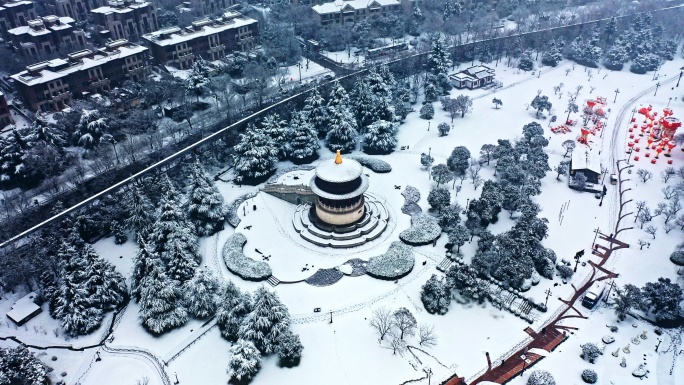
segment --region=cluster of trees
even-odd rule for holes
[[[684,166],[677,170],[672,167],[667,167],[660,175],[665,187],[661,190],[665,200],[657,204],[655,209],[651,210],[646,201],[637,201],[636,205],[635,222],[639,222],[639,227],[654,238],[655,240],[658,228],[652,224],[655,218],[660,217],[663,219],[662,228],[667,234],[676,228],[684,231],[684,214],[680,214],[682,207],[682,201],[684,194]],[[640,180],[645,183],[649,180],[653,178],[653,173],[644,169],[639,169],[636,173]],[[676,177],[680,181],[673,185],[668,183],[671,179]],[[643,240],[639,240],[639,243],[642,247],[649,242]]]
[[[425,308],[428,313],[443,315],[448,312],[452,298],[456,298],[460,303],[467,303],[473,301],[483,303],[488,296],[485,283],[482,279],[478,277],[478,271],[467,265],[458,263],[451,266],[447,271],[445,277],[438,279],[434,273],[422,287],[421,292],[421,300]]]
[[[10,385],[19,384],[48,385],[52,383],[48,374],[52,369],[47,366],[42,362],[24,346],[19,346],[15,348],[0,348],[0,383]]]
[[[215,299],[214,308],[218,326],[221,331],[222,336],[233,343],[230,353],[228,372],[232,380],[245,382],[251,380],[261,368],[261,355],[278,354],[280,365],[288,367],[297,366],[300,360],[303,348],[298,335],[294,334],[290,328],[290,317],[287,307],[281,302],[276,294],[262,287],[256,290],[253,294],[241,292],[231,281],[219,289],[214,291]]]
[[[288,159],[296,163],[309,163],[317,157],[317,151],[320,147],[319,138],[324,140],[327,147],[333,151],[350,152],[355,150],[361,137],[363,151],[370,154],[389,153],[396,147],[398,126],[405,118],[409,111],[409,85],[405,82],[398,82],[386,66],[382,66],[377,70],[371,69],[368,75],[358,79],[350,96],[339,82],[334,82],[327,102],[321,95],[318,89],[314,89],[306,100],[302,111],[292,113],[289,123],[276,114],[268,116],[257,125],[249,125],[235,147],[233,159],[238,182],[251,182],[262,179],[274,171],[277,161]]]
[[[680,305],[684,297],[684,293],[681,286],[667,278],[660,278],[655,282],[651,282],[647,283],[641,288],[628,284],[620,288],[616,288],[613,300],[613,304],[616,315],[620,320],[624,320],[631,310],[642,310],[648,314],[652,314],[658,321],[675,321],[681,318],[684,314],[684,310]]]
[[[408,348],[408,337],[415,336],[417,331],[419,345],[427,347],[431,347],[437,345],[437,336],[433,326],[428,324],[423,324],[419,325],[412,313],[407,308],[402,307],[394,311],[384,307],[380,307],[373,310],[370,320],[370,325],[375,331],[379,339],[379,343],[392,350],[393,354],[400,353]]]

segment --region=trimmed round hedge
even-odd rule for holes
[[[674,252],[670,255],[670,259],[673,264],[680,266],[684,266],[684,250],[678,250]]]
[[[226,240],[223,249],[223,258],[228,270],[246,280],[253,281],[261,281],[267,279],[272,275],[272,271],[270,267],[266,262],[260,261],[256,261],[244,255],[243,251],[243,247],[247,241],[246,237],[240,233],[235,233]]]

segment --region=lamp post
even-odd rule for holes
[[[174,383],[175,385],[179,384],[178,375],[177,377],[177,372],[174,372],[175,377],[175,381]]]
[[[545,292],[546,296],[545,303],[545,307],[547,307],[548,301],[549,296],[553,294],[552,293],[550,289],[547,289]]]
[[[654,95],[655,96],[656,96],[659,86],[660,88],[660,83],[659,81],[656,85],[656,89]]]
[[[662,338],[658,338],[658,343],[655,348],[655,352],[658,352],[659,347],[661,342],[662,342]]]
[[[301,62],[299,63],[297,63],[298,68],[299,72],[299,80],[300,84],[302,82],[301,67]]]
[[[596,240],[597,236],[600,231],[600,228],[598,227],[593,231],[595,232],[595,236],[593,241],[592,244],[592,248],[593,250]]]
[[[615,94],[614,103],[616,103],[617,95],[620,93],[619,88],[615,90]]]
[[[679,77],[678,80],[676,87],[679,87],[680,81],[682,77],[682,76],[684,73],[684,71],[680,71]]]
[[[427,131],[431,131],[430,130],[431,121],[428,121],[428,127]]]

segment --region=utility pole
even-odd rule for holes
[[[576,261],[575,267],[574,268],[574,272],[577,272],[577,269],[581,256],[585,255],[584,254],[584,250],[582,249],[576,253],[574,257]]]
[[[331,310],[330,315],[330,322],[328,323],[332,324],[333,323],[332,312]]]
[[[679,87],[680,82],[683,74],[684,74],[684,71],[680,71],[680,73],[676,87]]]
[[[614,281],[612,279],[608,287],[608,291],[605,298],[605,302],[607,302],[609,298],[611,290],[612,289],[614,289],[615,285]]]
[[[655,348],[655,352],[657,353],[661,342],[662,342],[662,338],[658,338],[658,343]]]
[[[620,93],[619,88],[615,90],[615,94],[614,103],[616,103],[617,95]]]
[[[600,228],[598,227],[593,231],[595,232],[595,236],[593,241],[592,244],[592,248],[594,248],[594,247],[598,233],[600,232]]]
[[[607,192],[607,189],[604,183],[602,190],[602,192],[601,199],[599,205],[601,208],[603,200]],[[604,177],[605,179],[605,176]]]
[[[300,84],[302,82],[301,67],[301,63],[297,63],[297,64],[299,71],[299,80]]]
[[[656,96],[659,86],[660,88],[660,83],[659,81],[656,85],[656,89],[654,95],[655,96]]]
[[[553,294],[552,293],[550,289],[547,289],[545,292],[546,296],[545,303],[545,307],[547,307],[548,301],[549,296]]]

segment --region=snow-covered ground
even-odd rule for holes
[[[656,81],[649,75],[593,69],[591,82],[586,68],[565,61],[555,68],[544,67],[541,73],[525,73],[500,63],[494,68],[504,87],[497,90],[453,90],[452,97],[463,93],[473,98],[473,111],[455,119],[449,136],[439,137],[437,125],[452,120],[435,102],[436,115],[429,123],[418,116],[419,103],[399,130],[399,145],[409,147],[382,157],[394,170],[386,175],[365,170],[370,176],[370,192],[385,199],[394,222],[380,239],[352,250],[325,249],[309,244],[296,235],[291,225],[292,205],[261,193],[237,210],[243,221],[237,230],[249,238],[244,249],[246,256],[262,260],[256,249],[269,256],[274,275],[283,281],[304,279],[320,268],[336,267],[351,257],[365,259],[383,253],[411,220],[399,210],[404,200],[396,186],[412,185],[421,191],[420,206],[427,210],[426,197],[433,183],[420,164],[420,153],[431,152],[436,164],[444,163],[455,145],[464,145],[476,156],[483,144],[520,137],[523,125],[536,120],[545,127],[550,143],[547,149],[552,169],[563,159],[562,142],[579,136],[579,127],[566,134],[553,134],[547,128],[549,120],[538,120],[532,108],[525,109],[539,90],[550,98],[559,125],[565,118],[569,92],[582,85],[578,101],[599,96],[607,97],[610,114],[603,140],[597,140],[604,167],[615,173],[611,159],[626,158],[627,125],[631,112],[616,126],[620,110],[650,104],[659,112],[670,101],[676,117],[684,112],[680,89],[672,87],[683,61],[665,62]],[[438,383],[454,373],[469,378],[486,366],[485,351],[497,358],[526,338],[525,322],[490,305],[464,305],[454,302],[445,316],[427,314],[420,301],[420,288],[433,273],[444,257],[445,235],[435,245],[415,247],[416,265],[411,273],[397,282],[381,281],[366,276],[345,278],[330,287],[314,287],[305,283],[281,284],[273,288],[291,311],[295,330],[305,346],[300,366],[291,369],[278,367],[275,357],[268,357],[252,384],[290,383],[303,384],[393,384],[424,377],[424,367],[433,370],[432,383]],[[599,384],[627,384],[638,381],[630,374],[645,358],[651,373],[641,384],[678,384],[684,376],[681,369],[672,376],[668,374],[673,355],[655,355],[656,336],[649,325],[630,319],[619,324],[616,340],[593,365],[579,359],[580,344],[600,341],[601,337],[610,333],[605,324],[617,324],[613,312],[604,305],[589,313],[589,320],[571,320],[565,324],[579,328],[563,345],[533,368],[551,370],[558,384],[580,384],[579,371],[592,366],[599,373]],[[549,236],[542,244],[553,249],[560,259],[570,260],[579,249],[590,249],[597,226],[605,234],[612,233],[618,206],[616,187],[608,184],[609,193],[601,207],[592,194],[570,190],[563,175],[559,181],[551,170],[542,181],[542,194],[535,198],[549,222]],[[639,250],[636,240],[651,237],[639,228],[623,232],[619,238],[633,246],[615,253],[606,267],[620,274],[615,284],[633,283],[638,286],[662,276],[677,279],[675,267],[667,259],[675,244],[682,241],[682,233],[678,228],[665,235],[660,217],[652,223],[660,228],[650,247]],[[374,308],[383,306],[393,309],[406,306],[420,323],[434,324],[439,345],[421,352],[392,355],[392,350],[380,345],[368,321]],[[176,374],[182,384],[227,383],[228,344],[214,327],[163,368],[174,382]],[[92,353],[68,357],[80,363],[64,372],[85,373],[80,384],[120,383],[131,384],[146,375],[152,384],[161,383],[154,365],[140,357],[102,353],[102,360],[90,365]],[[189,321],[184,327],[154,338],[142,329],[137,318],[137,304],[131,303],[124,314],[110,346],[137,346],[161,358],[174,350],[203,325],[201,321]],[[244,281],[227,271],[220,252],[224,242],[235,230],[228,228],[214,236],[200,240],[205,265],[224,280],[231,280],[243,289],[252,290],[264,284]],[[583,265],[568,284],[545,280],[525,294],[543,302],[550,288],[549,309],[532,327],[537,329],[561,304],[557,298],[569,298],[573,292],[570,283],[580,284],[590,271]],[[652,210],[662,199],[660,173],[666,166],[664,157],[655,166],[641,159],[633,165],[651,170],[655,177],[646,183],[638,182],[634,171],[626,185],[633,190],[625,194],[628,199],[647,200]],[[52,332],[56,325],[44,311],[25,328],[0,324],[0,335],[15,335],[20,339],[59,342]],[[107,238],[95,244],[95,249],[127,275],[136,249],[133,240],[120,247]],[[258,188],[218,182],[218,187],[228,202]],[[462,206],[480,195],[467,179],[455,199]],[[610,353],[624,346],[645,329],[649,338],[616,359]],[[498,223],[488,227],[495,233],[506,231],[514,222],[504,210]],[[477,245],[473,241],[461,248],[466,261],[471,259]],[[675,168],[684,165],[684,152],[675,149],[672,157]],[[0,312],[8,309],[20,293],[0,301]],[[491,178],[494,170],[490,164],[481,171],[484,178]],[[493,96],[502,100],[503,106],[496,110],[491,102]],[[311,172],[296,172],[305,184]],[[321,160],[333,156],[327,149],[321,149]],[[632,215],[622,221],[622,226],[633,226]],[[659,81],[661,85],[656,97],[650,88]],[[61,357],[53,365],[58,373],[63,353],[53,353]],[[627,369],[617,366],[624,355],[627,359]],[[552,89],[563,82],[560,98]],[[418,346],[417,338],[409,336],[409,345]],[[667,336],[659,349],[671,346]],[[47,329],[47,334],[35,332],[34,327]],[[83,339],[97,339],[99,332]],[[593,258],[588,251],[582,261]],[[527,379],[528,371],[515,384]],[[613,104],[616,88],[621,91]],[[571,119],[580,119],[579,114],[571,114]],[[619,130],[613,142],[612,130]],[[625,212],[635,210],[632,203]],[[414,383],[428,384],[427,379]]]

